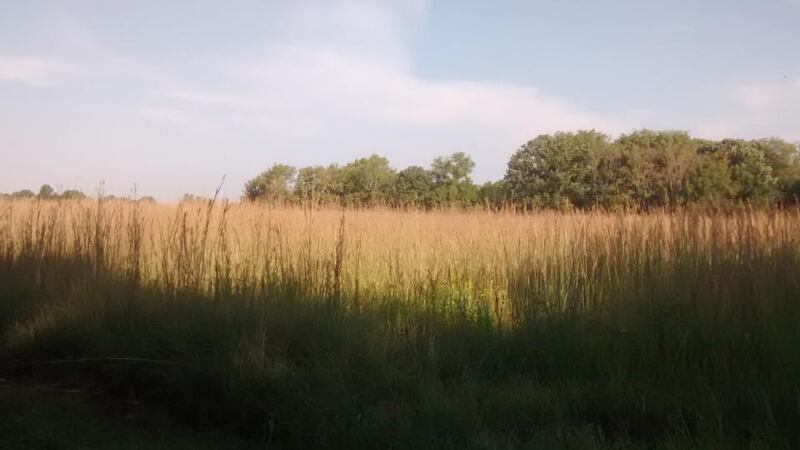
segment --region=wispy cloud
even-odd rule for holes
[[[251,117],[256,125],[267,116],[281,117],[284,121],[295,119],[305,122],[310,118],[329,123],[332,128],[343,122],[367,124],[386,123],[401,126],[463,126],[466,134],[479,130],[493,129],[498,132],[510,132],[518,138],[545,131],[593,127],[613,130],[617,125],[611,120],[586,112],[564,100],[548,95],[533,87],[484,82],[442,81],[426,80],[401,67],[325,49],[296,47],[279,47],[265,57],[227,64],[223,69],[230,78],[230,84],[241,87],[224,91],[185,88],[163,92],[163,96],[183,104],[191,104],[208,114],[236,115],[241,121]]]
[[[72,16],[62,14],[55,17],[49,30],[59,49],[81,67],[83,76],[120,84],[142,92],[141,103],[130,106],[139,116],[151,120],[207,129],[211,123],[257,132],[266,129],[278,140],[297,135],[299,129],[308,135],[332,136],[347,128],[367,126],[383,130],[388,140],[401,132],[411,145],[409,130],[416,129],[422,139],[432,140],[443,146],[454,129],[463,128],[462,133],[476,142],[482,140],[479,133],[489,133],[517,141],[545,131],[591,127],[615,130],[613,121],[585,111],[567,101],[540,91],[536,87],[486,82],[430,81],[415,74],[411,67],[409,31],[422,19],[426,6],[423,0],[359,2],[348,1],[328,2],[312,0],[311,6],[299,7],[282,5],[280,15],[290,43],[272,42],[265,47],[253,47],[250,57],[237,57],[184,71],[156,58],[144,58],[119,51]],[[44,83],[60,66],[37,60],[8,69],[9,74],[32,83]],[[354,142],[355,146],[370,145],[382,139],[375,134],[370,142]],[[347,136],[348,141],[363,139],[358,136]]]

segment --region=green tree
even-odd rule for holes
[[[793,144],[777,138],[757,140],[755,143],[761,150],[764,154],[767,163],[772,169],[772,175],[776,178],[777,186],[783,201],[794,202],[800,193],[800,144]]]
[[[735,185],[727,159],[721,152],[708,151],[717,144],[710,141],[697,141],[698,147],[698,156],[696,164],[689,170],[685,187],[685,195],[689,202],[702,204],[719,206],[727,203],[736,196]]]
[[[32,198],[36,196],[32,191],[28,189],[23,189],[25,190],[20,190],[12,193],[10,198],[17,199],[28,199]]]
[[[780,198],[778,180],[773,174],[773,169],[768,158],[766,149],[757,141],[747,141],[739,139],[725,139],[702,150],[707,154],[718,154],[726,159],[731,172],[731,178],[733,182],[733,197],[737,200],[751,202],[757,204],[769,204]]]
[[[457,152],[447,156],[434,158],[430,171],[433,184],[433,201],[440,205],[458,205],[467,206],[477,201],[477,189],[470,176],[475,164],[471,157],[462,152]]]
[[[396,176],[396,172],[390,167],[386,158],[374,154],[366,158],[360,158],[346,165],[338,172],[337,177],[341,185],[341,197],[346,203],[365,204],[375,204],[389,199],[388,194]]]
[[[244,198],[251,201],[260,200],[284,200],[289,198],[291,193],[297,171],[294,167],[283,164],[275,164],[269,169],[260,174],[246,183],[244,191]]]
[[[639,204],[636,185],[643,185],[643,180],[640,180],[636,172],[637,166],[630,154],[621,150],[620,146],[613,143],[599,153],[597,164],[596,177],[594,181],[594,189],[593,196],[597,205],[608,210],[619,210],[629,208],[638,208]]]
[[[392,191],[393,200],[396,204],[401,205],[430,206],[431,194],[434,184],[432,175],[430,171],[418,166],[411,166],[398,173],[393,184]]]
[[[341,190],[339,183],[339,174],[340,168],[333,164],[327,167],[322,166],[306,167],[299,169],[294,190],[296,196],[301,199],[312,200],[331,201],[337,199]]]
[[[486,182],[479,186],[477,192],[478,204],[489,207],[501,207],[508,200],[508,196],[506,182],[503,180],[493,181]]]
[[[616,142],[625,168],[620,174],[625,191],[634,198],[641,207],[645,208],[684,204],[687,200],[686,185],[689,173],[697,162],[697,145],[685,131],[662,131],[640,130],[620,137]]]
[[[59,197],[62,199],[70,200],[77,199],[85,199],[86,195],[82,192],[79,190],[72,189],[68,189],[61,193]]]
[[[39,194],[38,192],[37,197],[40,199],[50,199],[55,197],[55,191],[49,184],[45,184],[40,187]]]
[[[563,208],[592,206],[595,200],[595,186],[598,156],[607,151],[608,139],[604,134],[592,130],[573,133],[560,132],[553,135],[541,135],[522,146],[511,158],[504,178],[511,198],[519,204],[531,206]]]
[[[800,177],[791,183],[788,183],[785,188],[784,197],[784,203],[793,203],[800,206]]]

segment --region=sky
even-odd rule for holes
[[[223,194],[236,199],[245,181],[277,162],[300,166],[343,163],[375,153],[388,157],[393,167],[428,166],[434,157],[463,150],[477,162],[473,178],[479,182],[501,178],[512,152],[539,134],[593,128],[614,136],[641,128],[686,130],[698,137],[778,137],[800,142],[800,0],[529,0],[525,1],[417,0],[354,0],[96,1],[0,0],[0,193],[49,184],[61,190],[76,188],[93,195],[102,182],[105,193],[151,195],[170,202],[189,192],[208,196],[225,176]]]

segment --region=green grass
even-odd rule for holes
[[[135,401],[159,412],[175,428],[222,430],[228,435],[289,448],[791,448],[800,445],[800,352],[800,254],[796,235],[800,218],[783,212],[776,216],[711,217],[719,234],[698,232],[697,217],[637,218],[634,227],[617,218],[599,217],[609,227],[594,235],[594,222],[568,216],[553,219],[577,224],[570,239],[558,245],[555,234],[544,233],[530,252],[517,256],[502,274],[478,261],[466,262],[460,273],[440,274],[417,284],[417,292],[400,287],[416,268],[406,265],[394,285],[376,275],[381,247],[362,242],[360,273],[344,259],[337,290],[324,273],[334,274],[338,253],[335,234],[329,243],[309,246],[321,260],[317,273],[276,269],[266,275],[220,278],[219,264],[208,264],[209,275],[174,272],[173,284],[107,263],[97,266],[97,245],[76,252],[71,245],[47,247],[47,235],[4,252],[0,264],[0,369],[7,378],[93,387],[109,398]],[[131,227],[100,236],[107,261],[132,253],[119,242],[129,242]],[[144,267],[169,251],[151,248],[142,257]],[[474,287],[504,280],[503,295]],[[457,259],[452,252],[439,249],[436,264]],[[642,227],[672,229],[671,235],[646,234]],[[224,262],[229,250],[204,256],[213,262]],[[52,241],[73,239],[55,228]],[[504,296],[511,306],[495,306],[491,299]],[[475,246],[487,260],[495,254]],[[430,220],[451,220],[444,214]]]

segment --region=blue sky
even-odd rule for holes
[[[173,201],[185,192],[210,193],[226,173],[225,194],[237,197],[245,180],[277,161],[299,166],[343,162],[374,153],[386,155],[395,167],[428,164],[435,156],[464,150],[477,162],[474,178],[479,182],[502,177],[508,157],[528,139],[550,131],[595,128],[614,135],[642,127],[681,129],[703,137],[779,137],[800,141],[800,0],[718,1],[422,1],[140,1],[0,1],[0,192],[47,184],[91,192],[104,179],[107,192],[126,196],[135,185],[139,193]]]

